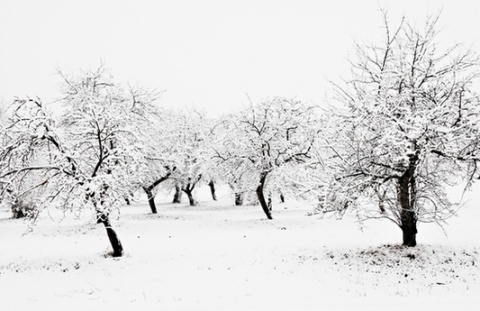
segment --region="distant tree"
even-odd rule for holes
[[[232,189],[234,196],[234,202],[236,206],[240,206],[244,204],[246,196],[249,192],[249,186],[251,187],[251,182],[248,186],[247,181],[248,177],[242,172],[238,170],[236,170],[230,176],[226,175],[230,178],[227,179],[229,187]]]
[[[182,189],[182,185],[178,182],[174,184],[174,195],[172,203],[181,203],[182,201],[182,193],[183,195]]]
[[[146,194],[152,214],[156,214],[157,210],[155,202],[155,197],[159,186],[165,184],[176,170],[177,162],[177,155],[175,152],[177,144],[177,138],[173,132],[175,128],[174,123],[176,120],[172,112],[163,109],[153,116],[153,118],[146,124],[147,128],[143,131],[150,137],[145,156],[147,161],[144,174],[140,174],[143,178],[140,182],[140,186]]]
[[[316,135],[315,126],[316,113],[313,107],[309,107],[299,101],[282,98],[275,98],[255,105],[253,104],[238,113],[227,116],[216,128],[217,136],[224,135],[219,139],[223,141],[215,151],[215,158],[223,165],[233,178],[230,183],[234,183],[236,178],[244,178],[251,180],[250,189],[254,190],[261,206],[268,219],[272,219],[272,204],[271,197],[267,194],[269,181],[277,180],[285,168],[293,169],[299,164],[304,162],[309,158]],[[272,191],[278,187],[271,187]]]
[[[251,192],[254,192],[254,188],[252,191],[252,184],[255,184],[257,179],[255,173],[248,171],[248,167],[243,166],[241,162],[232,161],[225,161],[217,156],[213,156],[211,163],[212,166],[210,170],[216,175],[218,180],[226,183],[232,191],[234,203],[237,207],[243,205]],[[221,152],[223,143],[223,140],[233,133],[225,133],[227,136],[219,135],[219,139],[215,140],[217,145],[211,147],[217,152]],[[216,128],[215,131],[218,132],[220,128]]]
[[[366,218],[385,217],[397,224],[403,232],[403,246],[416,246],[417,221],[440,222],[454,213],[454,206],[446,197],[445,186],[464,180],[471,181],[478,161],[479,131],[479,99],[473,91],[473,82],[479,75],[477,54],[469,50],[463,51],[459,44],[444,48],[438,42],[437,27],[438,15],[429,18],[421,29],[403,19],[397,28],[391,28],[386,11],[383,12],[384,30],[384,41],[377,45],[358,45],[356,57],[352,62],[352,77],[342,86],[337,85],[337,98],[340,105],[332,118],[335,130],[324,137],[323,163],[330,178],[318,179],[323,185],[322,208],[344,211],[348,207],[358,207],[357,211]],[[368,202],[374,202],[378,207],[372,211]]]
[[[217,201],[216,188],[216,184],[214,180],[212,179],[211,179],[208,184],[208,186],[209,186],[212,198],[215,201]]]
[[[24,193],[35,189],[40,192],[37,201],[39,211],[45,208],[54,207],[64,210],[82,210],[89,207],[96,211],[99,222],[104,223],[113,251],[113,256],[122,256],[123,248],[110,220],[110,213],[123,203],[125,198],[135,191],[139,180],[142,180],[147,160],[145,156],[149,138],[143,131],[148,115],[156,110],[154,104],[143,90],[133,88],[127,89],[115,83],[103,66],[97,70],[84,72],[78,75],[70,76],[63,75],[61,113],[54,114],[38,99],[16,99],[7,111],[8,121],[3,133],[3,143],[0,155],[0,182],[8,188],[19,189],[19,184],[24,180],[28,180],[34,173],[41,177],[39,181]]]
[[[184,110],[176,112],[176,116],[172,119],[171,136],[176,143],[170,150],[171,154],[175,156],[175,171],[171,176],[172,179],[188,197],[190,206],[194,206],[198,204],[197,200],[194,197],[194,191],[199,184],[205,180],[209,180],[209,173],[207,167],[208,162],[211,157],[207,142],[207,137],[209,133],[208,121],[204,115],[197,111]],[[176,198],[180,198],[177,193]]]

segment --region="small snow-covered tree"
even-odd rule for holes
[[[255,191],[261,206],[268,219],[272,219],[272,206],[271,197],[265,194],[270,184],[281,178],[282,172],[281,168],[292,168],[309,158],[316,135],[315,125],[316,117],[315,109],[306,105],[300,101],[282,98],[275,98],[256,104],[252,104],[238,113],[226,116],[216,127],[216,136],[224,135],[221,139],[222,143],[215,149],[215,158],[223,165],[233,178],[231,182],[241,179],[249,181],[250,189]],[[279,187],[270,187],[271,190]]]
[[[145,171],[141,176],[140,186],[146,193],[150,208],[153,214],[157,213],[155,198],[158,187],[164,184],[170,178],[177,168],[177,156],[174,152],[177,146],[177,138],[174,132],[176,119],[176,116],[170,111],[163,109],[150,119],[143,131],[149,135],[148,147],[145,150],[145,158],[147,162],[144,167]]]
[[[1,167],[0,181],[8,188],[18,189],[22,181],[31,178],[33,172],[41,177],[38,182],[25,192],[35,189],[41,190],[37,199],[39,210],[51,207],[56,207],[63,210],[82,210],[89,207],[96,211],[98,221],[104,224],[113,249],[113,256],[122,256],[123,248],[117,235],[112,227],[109,215],[115,209],[130,195],[143,177],[146,163],[145,152],[149,137],[143,131],[147,117],[155,108],[153,104],[142,91],[132,88],[128,90],[115,83],[103,66],[97,70],[84,72],[78,75],[69,76],[63,75],[64,81],[62,85],[61,113],[54,114],[38,99],[16,99],[7,111],[8,119],[3,135],[4,143],[0,153]]]
[[[416,246],[417,221],[438,222],[453,214],[453,205],[446,196],[445,187],[466,179],[471,180],[478,160],[479,100],[473,90],[473,82],[479,75],[477,54],[458,45],[443,48],[438,39],[437,27],[438,15],[428,18],[424,26],[420,28],[404,19],[396,29],[390,26],[387,14],[383,11],[384,31],[384,41],[378,45],[358,45],[356,57],[352,62],[352,76],[345,84],[337,87],[337,98],[342,106],[331,116],[335,123],[334,129],[323,142],[327,147],[323,153],[326,171],[331,174],[325,184],[325,194],[322,198],[322,208],[343,210],[349,206],[356,206],[365,218],[386,217],[395,222],[403,231],[403,246]],[[378,206],[373,212],[368,209],[368,202],[374,202]]]
[[[184,110],[176,112],[174,116],[171,120],[171,131],[169,135],[175,142],[170,149],[171,154],[175,157],[175,170],[170,177],[178,187],[188,196],[190,206],[194,206],[198,203],[194,196],[194,189],[204,180],[211,180],[208,172],[207,165],[211,158],[207,142],[207,137],[209,134],[209,128],[208,121],[204,114],[197,111]]]

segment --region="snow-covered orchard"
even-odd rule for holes
[[[480,72],[478,54],[459,45],[442,45],[437,30],[438,14],[428,18],[421,28],[406,19],[391,25],[387,12],[382,10],[384,38],[379,43],[357,44],[357,52],[351,60],[351,77],[333,85],[333,92],[322,108],[297,99],[276,97],[250,103],[237,111],[213,119],[201,111],[163,108],[160,92],[116,81],[105,66],[70,74],[58,72],[61,83],[57,101],[45,104],[40,98],[15,98],[1,113],[0,183],[1,199],[0,222],[0,303],[11,309],[39,307],[52,309],[102,307],[109,309],[149,308],[218,310],[231,309],[359,309],[407,307],[468,308],[477,304],[480,281],[477,196],[470,191],[478,188],[480,152],[480,104],[475,90]]]

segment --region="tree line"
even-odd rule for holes
[[[192,110],[173,110],[162,107],[158,91],[116,82],[105,66],[72,74],[59,73],[62,82],[58,101],[46,105],[38,98],[16,98],[2,112],[0,162],[0,183],[2,198],[14,211],[25,202],[29,205],[28,216],[35,219],[43,208],[56,208],[66,211],[92,209],[105,227],[113,249],[113,256],[121,256],[124,250],[108,216],[140,189],[146,194],[152,213],[157,213],[154,198],[158,187],[167,183],[176,190],[176,200],[183,191],[192,205],[196,205],[194,190],[201,183],[209,185],[214,196],[215,183],[222,181],[231,187],[237,205],[243,204],[245,194],[254,197],[268,219],[273,219],[272,201],[288,196],[307,201],[320,212],[335,212],[341,215],[347,210],[354,210],[360,219],[388,218],[401,229],[403,246],[416,246],[417,222],[441,222],[455,213],[456,205],[446,196],[446,187],[461,183],[469,186],[478,178],[477,165],[479,159],[479,100],[475,91],[479,61],[478,54],[457,44],[442,47],[437,30],[439,15],[431,16],[421,28],[403,18],[395,27],[390,24],[387,13],[383,11],[383,39],[379,43],[357,44],[355,56],[350,60],[352,76],[335,84],[329,101],[321,107],[294,99],[278,97],[247,105],[237,111],[214,119]]]

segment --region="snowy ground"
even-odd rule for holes
[[[225,190],[217,203],[208,200],[207,190],[202,190],[201,205],[192,209],[184,204],[177,206],[159,202],[159,215],[151,215],[145,202],[123,208],[121,217],[114,224],[126,250],[125,257],[118,259],[105,257],[109,250],[107,237],[102,226],[95,224],[87,213],[78,219],[69,216],[61,221],[59,215],[44,215],[33,233],[23,236],[26,226],[23,221],[10,219],[7,210],[0,211],[0,310],[137,310],[385,310],[480,310],[480,209],[474,193],[458,217],[452,219],[446,229],[448,236],[436,225],[420,225],[418,239],[419,247],[406,249],[398,246],[401,236],[399,229],[387,221],[371,221],[361,230],[353,219],[337,220],[306,216],[311,209],[287,203],[274,206],[274,221],[266,221],[259,206],[233,207]]]

